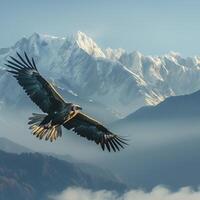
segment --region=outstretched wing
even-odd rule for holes
[[[18,53],[17,52],[18,58],[19,59],[13,58],[15,57],[10,56],[10,60],[7,60],[8,63],[4,64],[10,68],[8,72],[12,73],[15,78],[16,78],[18,82],[23,88],[27,94],[35,104],[39,106],[42,111],[46,113],[49,113],[55,110],[55,109],[62,108],[65,103],[64,99],[60,96],[51,84],[42,77],[39,73],[37,69],[33,58],[30,60],[27,55],[28,54],[24,53],[24,58]]]
[[[85,137],[89,140],[95,141],[97,145],[99,143],[104,151],[105,147],[110,151],[112,150],[115,151],[120,151],[121,148],[124,148],[124,145],[127,145],[126,139],[123,138],[116,135],[111,132],[105,127],[102,124],[88,116],[81,112],[78,112],[76,116],[69,121],[62,125],[66,128],[73,131],[78,135]]]

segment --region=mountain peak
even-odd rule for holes
[[[140,57],[142,57],[142,53],[136,50],[131,53],[131,54],[135,56],[136,57],[142,58]]]
[[[98,45],[89,37],[84,33],[80,31],[78,31],[73,37],[79,47],[80,48],[87,52],[89,54],[94,56],[95,57],[102,57],[104,58],[105,56],[103,52],[99,46],[98,48]]]
[[[44,39],[48,40],[47,39],[51,40],[56,39],[63,40],[67,38],[63,37],[59,37],[47,34],[44,33],[44,34],[39,33],[35,32],[29,37],[29,39],[33,39],[38,40],[36,39],[41,39],[46,40]]]
[[[121,56],[125,53],[125,50],[121,48],[115,49],[110,48],[106,48],[105,51],[105,55],[106,53],[107,58],[114,60],[119,60]]]

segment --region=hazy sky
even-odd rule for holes
[[[12,0],[0,0],[0,47],[5,47],[11,45],[24,35],[28,36],[35,32],[51,34],[59,36],[64,36],[75,33],[79,30],[84,32],[90,36],[98,43],[100,47],[124,48],[129,51],[138,50],[145,54],[163,54],[171,50],[179,52],[184,55],[200,55],[200,0],[170,0],[166,1],[162,0],[98,0]]]

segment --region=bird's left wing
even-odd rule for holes
[[[126,139],[123,138],[111,132],[99,122],[93,119],[85,114],[81,112],[80,112],[78,113],[77,113],[75,117],[74,117],[63,125],[63,126],[69,130],[71,130],[77,134],[83,137],[85,137],[89,140],[95,141],[96,144],[100,144],[103,150],[105,149],[105,146],[109,152],[110,151],[112,150],[115,151],[120,151],[121,148],[124,148],[124,145],[127,145]]]
[[[7,60],[6,66],[10,68],[10,69],[6,70],[14,75],[13,76],[17,79],[18,82],[23,88],[27,94],[35,104],[37,104],[43,112],[48,113],[52,112],[56,109],[61,108],[65,105],[65,102],[63,98],[62,98],[51,84],[41,76],[37,69],[33,57],[32,60],[29,59],[26,53],[24,53],[24,58],[18,53],[17,52],[18,58],[19,59],[13,58],[15,57],[10,56],[10,60]]]

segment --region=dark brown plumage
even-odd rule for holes
[[[100,144],[103,150],[106,148],[109,151],[118,151],[126,145],[127,145],[127,141],[123,138],[111,132],[104,126],[99,122],[92,118],[81,112],[81,107],[72,103],[66,102],[50,83],[43,78],[39,73],[36,66],[34,59],[30,59],[25,52],[23,57],[17,52],[18,59],[11,56],[5,65],[10,68],[7,71],[12,74],[16,78],[18,82],[23,88],[27,94],[31,99],[45,114],[33,114],[33,116],[29,118],[30,130],[31,128],[33,134],[37,137],[41,139],[45,137],[46,140],[55,141],[57,137],[62,136],[62,132],[61,125],[63,125],[66,129],[71,130],[75,133],[90,140],[95,141],[96,144]]]

